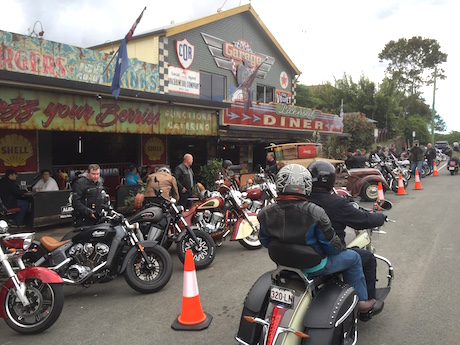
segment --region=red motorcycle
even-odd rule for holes
[[[268,177],[266,174],[261,172],[261,173],[255,175],[256,184],[250,187],[241,195],[246,198],[246,202],[248,203],[247,210],[253,213],[257,213],[264,207],[274,202],[277,196],[276,185],[272,178]]]
[[[60,315],[64,305],[63,281],[58,274],[44,267],[25,267],[22,256],[31,245],[34,237],[34,233],[25,233],[10,235],[8,231],[8,224],[4,220],[0,220],[0,318],[3,318],[9,327],[18,332],[26,334],[33,334],[42,332],[54,324]]]
[[[200,192],[200,200],[196,203],[188,210],[183,213],[185,221],[190,225],[210,234],[217,246],[221,245],[223,240],[230,236],[230,241],[237,241],[244,247],[248,249],[258,249],[262,247],[258,237],[259,229],[259,224],[256,213],[248,212],[246,208],[248,205],[243,196],[242,192],[223,183],[221,183],[216,192],[210,192],[206,190]]]

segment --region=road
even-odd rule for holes
[[[0,322],[0,344],[20,344],[32,342],[36,345],[61,344],[117,344],[121,343],[140,344],[237,344],[234,340],[238,325],[244,299],[249,289],[258,276],[275,267],[268,257],[265,249],[254,251],[245,250],[239,243],[225,241],[217,251],[216,259],[209,268],[196,272],[202,309],[213,316],[209,329],[197,332],[171,330],[171,325],[181,312],[183,279],[183,266],[177,258],[174,245],[170,250],[174,265],[173,275],[167,286],[155,294],[143,295],[132,290],[121,277],[109,283],[94,285],[89,288],[65,286],[65,307],[58,321],[47,331],[39,335],[25,336],[15,333],[4,322]],[[373,238],[377,253],[389,258],[394,266],[395,278],[383,312],[368,322],[359,324],[359,344],[390,345],[419,344],[455,344],[460,337],[460,294],[456,291],[459,270],[457,262],[460,237],[457,233],[457,207],[460,203],[460,198],[456,187],[460,181],[460,176],[450,176],[442,163],[439,172],[440,177],[427,177],[421,180],[423,190],[413,190],[414,180],[410,180],[405,196],[398,196],[391,192],[385,193],[385,198],[393,202],[394,208],[386,213],[397,223],[387,223],[384,229],[388,234]]]

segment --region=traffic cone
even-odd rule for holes
[[[398,190],[397,195],[406,195],[405,189],[404,188],[404,184],[403,182],[401,173],[399,173],[398,186]]]
[[[433,172],[432,176],[439,176],[438,174],[437,165],[436,167],[436,163],[437,162],[433,161]]]
[[[416,167],[415,174],[415,181],[414,190],[421,190],[422,188],[420,179],[419,175],[418,170]]]
[[[384,194],[383,187],[381,182],[379,182],[378,185],[378,196],[375,205],[375,209],[377,210],[381,210],[383,209],[379,206],[384,202]]]
[[[194,261],[192,251],[191,249],[187,249],[185,255],[184,272],[183,293],[181,313],[171,326],[175,330],[184,330],[195,331],[202,330],[208,327],[212,320],[212,315],[203,312],[201,305],[199,294]]]

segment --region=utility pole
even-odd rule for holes
[[[436,84],[437,70],[437,66],[435,66],[434,79],[433,99],[432,112],[431,127],[432,141],[432,145],[434,145],[435,141],[434,131],[435,123],[435,98]]]

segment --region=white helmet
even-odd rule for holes
[[[312,177],[310,172],[304,167],[298,164],[288,164],[279,171],[276,176],[276,185],[278,193],[283,194],[298,194],[307,196],[310,195],[312,188]]]
[[[169,168],[165,167],[162,167],[158,169],[157,172],[164,172],[170,175],[171,175],[171,172]]]

